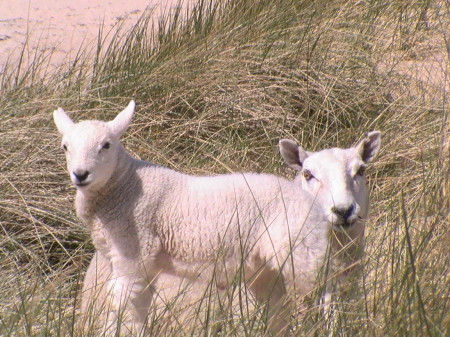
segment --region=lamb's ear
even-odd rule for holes
[[[373,131],[368,133],[366,138],[361,141],[356,147],[357,150],[364,162],[368,163],[372,161],[376,156],[380,150],[381,142],[381,132],[377,131]]]
[[[134,115],[135,103],[132,99],[127,107],[116,116],[112,121],[108,122],[108,124],[113,133],[119,138],[126,131],[130,124]]]
[[[303,165],[303,161],[305,160],[308,155],[307,152],[297,145],[294,141],[287,139],[283,139],[279,141],[279,146],[280,152],[286,164],[292,168],[296,170],[301,170]]]
[[[66,134],[69,129],[75,124],[72,120],[62,108],[59,108],[53,112],[53,116],[54,122],[57,128],[59,133],[62,135]]]

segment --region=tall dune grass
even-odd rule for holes
[[[80,283],[93,250],[87,231],[74,214],[73,201],[74,191],[65,172],[65,162],[50,112],[61,105],[79,119],[110,119],[132,98],[138,102],[137,116],[124,141],[128,149],[138,157],[188,173],[209,174],[237,171],[270,172],[291,177],[291,173],[283,167],[275,146],[280,138],[291,137],[310,150],[333,146],[348,146],[367,131],[378,129],[383,132],[384,142],[380,156],[369,172],[373,207],[367,228],[366,251],[362,277],[355,285],[355,292],[337,305],[329,321],[313,305],[306,315],[294,317],[293,336],[444,336],[449,334],[449,240],[448,205],[443,193],[443,184],[448,175],[448,157],[442,150],[449,110],[448,93],[444,88],[448,80],[450,5],[445,1],[374,1],[220,0],[213,2],[201,0],[194,7],[168,14],[156,21],[146,12],[133,29],[127,32],[99,32],[99,44],[93,52],[81,51],[73,62],[55,73],[47,73],[44,60],[52,55],[38,55],[30,66],[11,64],[0,77],[0,336],[95,336],[94,331],[82,332],[77,327]],[[167,318],[176,303],[169,303],[160,316],[150,317],[155,336],[192,336],[217,334],[221,336],[256,336],[261,334],[265,308],[253,308],[243,288],[230,289],[229,297],[239,298],[238,308],[231,308],[207,292],[200,303],[196,304],[189,320],[182,322]],[[440,62],[443,82],[409,71],[411,65],[430,60]],[[107,44],[103,38],[109,33],[112,37]],[[214,330],[219,323],[222,332]]]

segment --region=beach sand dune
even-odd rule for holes
[[[8,63],[10,67],[18,63],[22,53],[25,66],[32,61],[37,52],[47,52],[51,55],[50,66],[58,67],[74,58],[81,46],[92,46],[97,40],[99,28],[103,24],[103,29],[106,33],[119,22],[126,28],[132,26],[144,12],[147,8],[154,9],[154,16],[160,15],[164,11],[171,11],[178,5],[178,0],[116,0],[112,1],[98,0],[13,0],[0,0],[0,74]]]

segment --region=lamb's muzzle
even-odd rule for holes
[[[82,186],[88,183],[84,181],[88,178],[89,174],[89,171],[81,171],[75,172],[74,170],[73,174],[76,179],[77,182],[76,183],[77,186]]]
[[[352,205],[346,208],[333,206],[331,209],[332,212],[338,216],[338,221],[334,224],[336,225],[344,227],[349,227],[353,225],[355,221],[357,221],[360,217],[356,216],[354,213],[354,209],[355,209],[354,205]]]

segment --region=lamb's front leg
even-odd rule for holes
[[[286,290],[282,275],[278,270],[263,267],[253,275],[253,276],[249,281],[249,286],[257,301],[261,303],[267,303],[268,308],[268,322],[267,327],[270,334],[275,337],[281,337],[286,336],[289,330],[289,312],[288,307],[285,302],[286,298]]]
[[[108,328],[108,335],[112,334],[115,335],[115,331],[126,329],[125,334],[130,336],[130,332],[134,335],[139,336],[142,332],[147,319],[151,303],[153,293],[153,289],[147,278],[141,275],[139,265],[132,261],[116,259],[112,261],[113,273],[113,277],[109,282],[109,286],[113,304],[114,314],[109,317]]]

